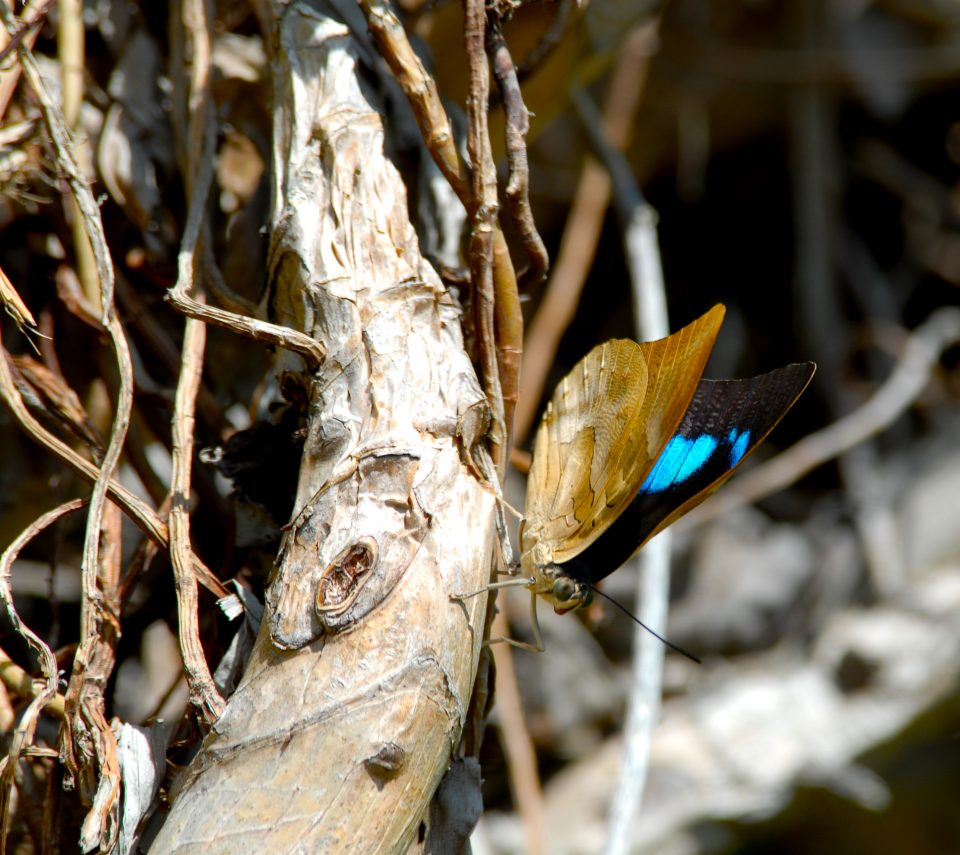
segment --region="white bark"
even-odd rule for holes
[[[275,90],[275,203],[269,266],[268,320],[311,333],[329,352],[311,387],[311,411],[292,528],[287,532],[267,601],[267,612],[247,672],[223,715],[177,786],[172,811],[151,852],[401,852],[409,846],[458,744],[470,699],[480,649],[486,596],[451,602],[450,594],[478,590],[488,579],[494,540],[494,500],[467,469],[457,425],[483,397],[462,344],[458,313],[433,269],[421,258],[400,176],[384,152],[383,107],[361,79],[357,33],[305,1],[277,11],[272,68]],[[284,354],[277,371],[303,372],[300,357]]]

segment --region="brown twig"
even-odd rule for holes
[[[525,388],[516,408],[515,431],[519,440],[527,436],[532,426],[561,337],[573,319],[598,242],[611,195],[611,183],[607,171],[590,156],[585,162],[546,291],[527,333],[521,373]],[[648,61],[645,51],[636,49],[636,41],[650,38],[651,30],[645,26],[640,28],[621,52],[610,81],[603,112],[605,136],[614,147],[622,150],[626,144],[630,126],[642,89]]]
[[[13,737],[3,770],[0,774],[0,849],[5,848],[8,827],[10,797],[20,754],[32,743],[40,712],[46,708],[62,719],[64,715],[64,698],[57,694],[58,669],[55,656],[47,644],[22,622],[15,608],[10,580],[13,564],[22,549],[41,532],[67,514],[86,507],[86,499],[74,499],[48,512],[30,524],[7,548],[0,557],[0,597],[13,631],[25,639],[38,655],[45,680],[44,687],[37,692],[30,681],[29,693],[33,698],[24,713]]]
[[[529,130],[529,113],[523,100],[515,67],[498,18],[492,10],[488,13],[487,47],[505,116],[505,136],[508,165],[508,181],[505,189],[509,211],[530,259],[528,267],[519,274],[520,286],[524,288],[540,283],[547,269],[549,261],[546,249],[534,222],[529,200],[529,170],[526,145],[526,136]]]
[[[183,347],[183,366],[177,388],[173,425],[172,473],[171,491],[174,497],[170,513],[171,561],[174,569],[178,608],[180,645],[190,692],[190,700],[207,726],[211,726],[222,714],[225,704],[215,685],[204,655],[200,641],[197,614],[197,581],[192,569],[195,558],[191,547],[189,510],[191,466],[193,449],[194,405],[203,364],[203,352],[206,326],[200,321],[188,319],[185,327]]]
[[[37,687],[35,678],[28,672],[13,662],[5,651],[0,647],[0,681],[8,689],[20,697],[32,700],[38,697],[42,690]],[[44,710],[55,718],[62,719],[64,712],[64,696],[56,692],[53,697],[45,703]]]
[[[582,5],[576,0],[558,0],[554,5],[556,10],[550,23],[538,42],[528,53],[517,67],[517,79],[522,82],[537,71],[552,53],[564,36],[573,9]]]
[[[484,389],[493,414],[492,439],[493,443],[492,456],[499,472],[505,462],[507,438],[505,432],[503,400],[497,355],[494,315],[493,254],[493,237],[498,211],[497,182],[487,123],[487,107],[489,99],[489,70],[485,49],[486,15],[483,0],[465,0],[464,36],[469,68],[469,94],[467,100],[468,131],[467,147],[472,167],[472,205],[469,209],[471,224],[469,248],[469,263],[474,293],[474,321]]]
[[[307,335],[288,327],[281,326],[254,318],[240,315],[200,303],[174,288],[167,292],[167,298],[171,305],[187,317],[223,328],[242,336],[289,350],[302,356],[309,370],[313,371],[324,361],[326,351],[324,345]]]
[[[483,0],[465,0],[464,35],[469,67],[468,126],[467,146],[473,168],[472,179],[474,206],[471,211],[471,233],[469,257],[474,293],[475,325],[486,393],[493,409],[495,425],[493,461],[502,480],[508,452],[509,436],[507,431],[500,374],[502,360],[495,327],[494,254],[493,237],[498,210],[496,173],[492,157],[487,120],[490,72],[485,51],[487,17]],[[543,836],[543,812],[542,799],[532,757],[529,736],[524,727],[518,727],[517,733],[508,735],[503,741],[528,840],[533,843],[535,852]],[[516,714],[520,706],[518,689],[510,651],[506,649],[493,652],[498,665],[498,685],[511,711]],[[487,610],[494,608],[492,597]],[[518,145],[523,146],[522,135]]]
[[[545,852],[544,800],[537,765],[536,751],[524,718],[523,710],[511,648],[508,644],[494,644],[490,646],[495,661],[497,694],[498,728],[509,772],[514,799],[523,822],[526,844],[525,851],[533,855]],[[510,637],[510,629],[503,611],[495,616],[490,634],[495,638]]]
[[[506,192],[509,210],[530,258],[530,263],[522,275],[524,287],[535,284],[541,280],[548,266],[547,252],[533,220],[528,194],[529,174],[525,138],[529,128],[529,114],[523,101],[512,60],[495,13],[489,12],[487,46],[492,58],[494,72],[504,106],[506,121],[505,132],[509,171]],[[523,322],[519,299],[517,278],[501,232],[497,225],[493,245],[493,283],[495,299],[494,308],[497,361],[503,402],[504,435],[508,446],[513,435],[513,422],[519,396],[520,368],[523,350]],[[498,471],[503,476],[507,454],[502,454]]]
[[[407,98],[428,150],[439,168],[466,208],[470,209],[472,198],[468,173],[460,158],[450,122],[440,100],[435,81],[426,70],[409,41],[400,21],[386,3],[381,0],[359,0],[372,36],[380,52]]]
[[[502,232],[497,225],[493,243],[493,283],[495,299],[494,310],[497,356],[503,404],[504,432],[508,445],[512,442],[514,415],[519,397],[519,389],[523,344],[524,327],[516,276]],[[504,453],[498,471],[502,479],[508,454]]]
[[[0,395],[25,433],[55,455],[79,475],[90,483],[95,482],[100,470],[44,428],[28,411],[17,389],[9,370],[8,355],[0,360]],[[155,511],[119,483],[112,480],[107,485],[108,494],[146,535],[163,549],[169,548],[169,532],[167,526]],[[194,569],[201,583],[217,597],[228,596],[229,592],[209,569],[197,559]]]
[[[112,847],[119,829],[119,804],[120,768],[115,736],[106,718],[105,701],[106,687],[116,661],[115,649],[120,635],[119,585],[122,563],[122,513],[115,504],[105,504],[99,523],[97,563],[92,574],[83,566],[83,583],[91,585],[83,590],[79,644],[74,655],[72,671],[65,696],[64,736],[61,748],[65,768],[74,779],[83,802],[91,806],[82,823],[80,841],[83,852],[98,846],[105,850]]]
[[[171,554],[177,593],[180,645],[192,703],[207,727],[211,727],[224,711],[225,703],[215,685],[204,655],[199,635],[196,580],[192,572],[193,554],[191,545],[189,512],[195,405],[202,372],[206,328],[202,321],[188,317],[185,326],[180,374],[176,393],[173,423],[171,494],[173,498],[170,514]],[[189,95],[191,120],[187,138],[189,162],[197,164],[196,173],[188,182],[190,197],[187,222],[179,256],[179,273],[173,292],[185,295],[190,288],[198,291],[196,304],[202,304],[203,296],[195,280],[195,261],[212,180],[216,129],[210,86],[211,46],[209,25],[214,13],[209,0],[188,0],[183,7],[183,23],[192,47],[192,59]]]

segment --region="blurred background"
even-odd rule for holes
[[[728,310],[706,377],[747,377],[797,360],[818,362],[814,383],[745,468],[757,469],[808,435],[819,439],[787,460],[787,489],[765,490],[762,500],[676,526],[669,638],[704,659],[700,667],[670,653],[644,799],[633,831],[632,851],[647,853],[948,853],[960,843],[960,479],[960,5],[946,0],[680,0],[664,3],[560,0],[516,6],[505,29],[529,111],[530,202],[553,265],[548,278],[525,293],[527,340],[515,437],[519,451],[529,450],[539,414],[555,383],[595,344],[611,337],[637,337],[624,212],[638,190],[655,211],[671,330],[722,302]],[[29,32],[42,68],[80,138],[117,266],[119,310],[135,354],[136,402],[122,473],[124,481],[159,507],[169,485],[169,425],[183,323],[162,298],[175,279],[188,160],[177,151],[186,116],[176,5],[92,0],[82,5],[81,82],[63,72],[63,9],[38,3],[16,12],[46,17]],[[525,727],[534,742],[546,830],[533,844],[516,810],[519,785],[507,771],[500,728],[489,728],[482,756],[487,811],[472,842],[476,853],[601,852],[619,767],[634,624],[602,603],[579,616],[541,612],[548,652],[514,654],[525,721],[493,719],[500,727]],[[40,335],[23,336],[11,317],[1,320],[21,392],[54,430],[96,458],[117,385],[84,262],[35,103],[6,65],[0,76],[0,266],[36,320]],[[211,328],[197,425],[198,449],[216,449],[196,464],[193,540],[207,564],[261,592],[289,506],[298,463],[297,414],[268,405],[269,353]],[[213,232],[219,264],[233,293],[255,302],[263,286],[270,187],[271,83],[257,22],[246,2],[217,3],[214,93],[220,120]],[[177,649],[175,597],[165,556],[145,556],[138,531],[124,528],[128,572],[117,666],[108,688],[108,712],[131,722],[182,718],[187,698]],[[78,635],[80,517],[49,530],[23,553],[11,580],[18,612],[68,667]],[[87,489],[0,411],[0,543],[4,546],[43,511]],[[461,122],[466,77],[460,4],[403,0],[401,17],[435,76],[455,124]],[[442,266],[462,267],[457,246],[431,236],[409,142],[398,139],[396,157],[425,248]],[[12,843],[31,852],[52,768],[37,760],[23,783],[27,810]],[[235,631],[206,598],[202,628],[208,660],[216,665]],[[250,447],[271,449],[269,486],[229,466],[231,452],[246,461]],[[515,637],[529,637],[527,596],[500,597]],[[604,591],[632,606],[637,572],[628,566],[606,580]],[[0,619],[0,645],[19,664],[32,669],[31,653]],[[19,702],[3,695],[1,732],[13,728]],[[495,102],[490,131],[502,163],[503,119]],[[523,474],[511,471],[507,494],[522,508]],[[55,745],[55,723],[44,718],[38,740]],[[628,166],[629,181],[608,177],[616,164]],[[186,746],[197,738],[185,722],[178,738]]]

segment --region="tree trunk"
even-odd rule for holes
[[[462,341],[459,312],[434,270],[423,260],[409,216],[405,186],[385,149],[384,108],[362,63],[374,57],[358,7],[350,6],[342,18],[320,1],[269,6],[265,0],[258,9],[271,55],[274,90],[274,200],[264,318],[313,335],[326,349],[326,359],[314,376],[307,376],[301,357],[280,352],[276,370],[282,386],[303,379],[311,412],[293,517],[280,552],[257,644],[241,684],[197,756],[178,782],[170,814],[151,852],[403,852],[413,841],[434,792],[454,756],[469,707],[483,632],[487,596],[452,602],[450,594],[476,591],[488,581],[495,535],[493,495],[470,473],[459,430],[467,414],[485,403]]]

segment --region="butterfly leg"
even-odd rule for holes
[[[477,590],[467,594],[453,594],[449,597],[454,600],[465,600],[486,592],[497,589],[504,588],[522,586],[528,587],[536,582],[534,577],[523,577],[521,578],[514,578],[504,581],[491,583]]]
[[[531,627],[536,644],[532,644],[507,637],[500,637],[488,640],[485,644],[490,645],[497,643],[504,643],[530,652],[541,653],[545,651],[537,614],[537,595],[531,590],[530,609]]]
[[[500,637],[488,640],[483,644],[490,645],[497,643],[506,643],[512,646],[532,652],[542,653],[545,649],[543,642],[536,610],[537,600],[537,595],[531,590],[530,610],[531,614],[531,627],[536,644],[529,643],[506,637]],[[530,587],[535,581],[535,577],[524,577],[511,579],[501,582],[491,583],[477,591],[461,595],[451,595],[451,599],[461,601],[491,590],[503,588],[523,586]]]

